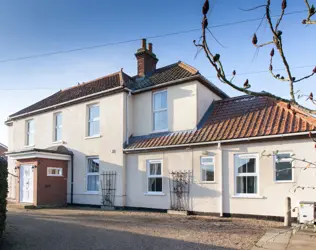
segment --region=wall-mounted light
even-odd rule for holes
[[[203,150],[202,155],[206,156],[210,154],[209,153],[208,151],[204,151]]]

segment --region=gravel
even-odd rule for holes
[[[268,228],[275,228],[283,226],[278,222],[251,219],[225,218],[202,216],[179,216],[160,213],[116,211],[106,211],[77,208],[53,209],[27,210],[10,208],[8,213],[7,228],[4,241],[1,249],[43,249],[47,250],[54,249],[136,249],[213,249],[250,249],[258,241]]]

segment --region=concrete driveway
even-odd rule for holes
[[[57,250],[76,249],[127,249],[131,250],[152,249],[230,249],[250,249],[253,245],[264,233],[267,227],[279,225],[275,223],[258,226],[258,222],[253,221],[254,227],[251,221],[234,221],[230,219],[222,219],[211,217],[176,217],[165,214],[132,212],[67,209],[52,209],[32,210],[10,209],[8,214],[7,227],[2,248],[4,250],[33,249]]]

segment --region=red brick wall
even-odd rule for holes
[[[68,165],[68,161],[47,159],[38,159],[37,176],[37,206],[45,205],[56,206],[63,206],[67,204],[67,179]],[[62,168],[63,176],[47,176],[47,168],[50,167]]]

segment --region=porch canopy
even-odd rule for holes
[[[27,159],[38,158],[52,159],[59,160],[71,160],[71,155],[73,155],[72,151],[68,150],[65,146],[60,145],[56,146],[55,146],[44,149],[36,148],[25,149],[25,150],[7,152],[6,155],[15,160]]]
[[[48,206],[65,206],[67,203],[67,196],[68,174],[73,153],[63,146],[61,145],[44,149],[32,148],[25,150],[8,152],[7,154],[11,159],[15,160],[16,182],[16,199],[17,203],[27,203],[37,207]]]

